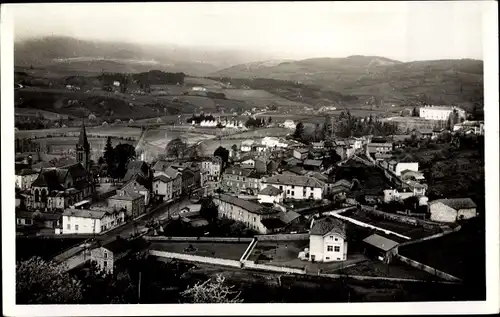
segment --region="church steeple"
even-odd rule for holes
[[[89,168],[90,154],[90,145],[87,138],[85,127],[83,120],[82,121],[82,126],[81,128],[78,142],[76,146],[77,161],[79,162],[87,169]]]

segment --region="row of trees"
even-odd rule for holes
[[[256,128],[263,127],[266,125],[266,121],[265,118],[262,117],[258,118],[251,117],[246,121],[245,126],[248,128]]]
[[[106,163],[107,167],[108,176],[115,178],[123,178],[127,171],[127,165],[129,161],[136,158],[136,154],[135,149],[132,145],[125,143],[121,143],[113,148],[111,140],[111,137],[108,137],[106,142],[105,149],[103,157],[99,157],[98,164],[101,166]]]

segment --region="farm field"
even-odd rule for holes
[[[268,92],[264,90],[244,89],[224,89],[223,91],[228,99],[240,100],[244,101],[257,107],[267,106],[273,103],[279,106],[302,107],[308,106],[307,104],[286,99]]]
[[[248,246],[248,243],[222,243],[200,242],[153,242],[149,248],[150,250],[154,250],[186,254],[209,257],[215,257],[233,260],[239,260]],[[194,251],[188,252],[184,250],[191,246],[196,250]]]
[[[106,137],[104,136],[125,137],[136,137],[140,136],[141,132],[140,128],[131,127],[125,126],[108,126],[106,127],[100,126],[96,127],[86,127],[87,135],[90,137],[95,136]],[[76,134],[76,138],[79,135],[80,127],[68,127],[66,128],[40,129],[41,130],[21,130],[15,132],[15,136],[21,138],[30,138],[35,137],[39,138],[48,136],[49,135],[57,135],[66,134],[71,135]]]
[[[60,114],[53,112],[31,108],[22,108],[16,107],[15,110],[15,115],[18,116],[34,117],[38,115],[39,114],[43,116],[45,118],[50,120],[63,119],[67,119],[73,116],[62,114]]]

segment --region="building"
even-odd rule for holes
[[[167,201],[171,200],[173,197],[173,180],[169,177],[164,174],[159,174],[159,175],[153,177],[153,189],[155,197],[159,198],[160,200]]]
[[[323,170],[324,169],[323,162],[322,160],[306,159],[305,159],[303,163],[303,166],[305,170],[316,171],[318,172]]]
[[[279,175],[275,175],[271,177],[266,178],[262,181],[263,185],[270,185],[276,187],[284,192],[284,198],[301,200],[304,199],[311,199],[318,200],[322,199],[326,189],[326,184],[323,182],[315,178],[307,176]]]
[[[151,179],[152,173],[148,165],[145,161],[139,160],[135,160],[137,161],[132,161],[128,163],[126,167],[127,171],[125,175],[122,180],[122,181],[126,183],[134,179],[140,184],[150,190],[151,188]]]
[[[109,198],[108,199],[108,206],[117,210],[124,209],[126,217],[133,219],[145,212],[144,197],[140,194],[132,192],[127,192],[123,190],[117,190],[117,194]]]
[[[430,105],[432,106],[425,106],[420,108],[419,113],[420,118],[423,118],[427,120],[434,120],[445,121],[449,118],[451,113],[455,111],[458,113],[459,118],[466,119],[466,114],[465,110],[457,107],[451,106],[436,106]]]
[[[256,231],[262,234],[266,234],[270,231],[262,224],[262,220],[270,218],[277,218],[280,211],[272,208],[267,207],[257,203],[242,199],[237,197],[224,194],[214,196],[214,201],[219,209],[219,217],[243,222],[247,227]]]
[[[154,174],[154,178],[160,175],[164,175],[172,180],[172,199],[175,199],[181,196],[182,190],[182,174],[178,170],[171,167],[171,162],[162,161],[158,161],[153,168]],[[156,185],[160,185],[159,183],[155,183],[154,187],[154,191],[156,191]],[[164,197],[164,199],[169,200],[168,197]],[[160,189],[159,191],[160,195],[162,192]]]
[[[125,184],[121,187],[121,191],[122,190],[129,193],[136,193],[142,195],[144,198],[144,202],[145,206],[149,205],[151,195],[151,191],[143,185],[140,181],[140,177],[135,176],[135,177],[131,179]]]
[[[48,168],[41,171],[31,185],[26,198],[26,207],[31,210],[37,209],[44,210],[62,210],[72,204],[91,196],[95,191],[91,176],[80,163],[70,165],[59,168]]]
[[[305,148],[297,148],[293,150],[293,157],[296,159],[301,161],[307,159],[309,151],[309,149]]]
[[[283,127],[287,128],[288,129],[294,130],[296,129],[296,125],[293,120],[287,120],[283,123]]]
[[[250,152],[252,149],[253,144],[254,146],[254,140],[244,140],[246,141],[242,141],[240,149],[241,152]]]
[[[120,260],[126,257],[131,254],[144,250],[147,246],[147,242],[141,239],[127,240],[122,238],[119,236],[114,240],[92,249],[90,252],[90,260],[102,271],[107,274],[113,274],[116,263]]]
[[[347,260],[347,250],[348,242],[347,244],[346,226],[342,221],[333,217],[327,217],[316,220],[313,220],[309,241],[309,261],[316,262],[324,262],[343,261]]]
[[[396,189],[387,189],[383,191],[384,195],[384,203],[388,203],[394,201],[399,202],[411,197],[415,196],[415,194],[411,191],[399,191]]]
[[[76,158],[77,162],[81,163],[84,168],[84,169],[88,171],[90,167],[90,144],[88,141],[84,124],[82,124],[78,142],[76,146]]]
[[[28,168],[25,168],[20,170],[16,170],[15,175],[15,187],[22,190],[25,190],[30,188],[32,184],[37,178],[39,173],[33,170]]]
[[[344,200],[347,198],[347,194],[351,192],[352,184],[352,183],[344,179],[341,179],[334,183],[329,186],[329,188],[328,193],[338,200]]]
[[[420,182],[425,180],[424,174],[418,171],[408,170],[403,170],[402,169],[400,178],[404,181],[409,180],[414,180]]]
[[[390,170],[395,173],[396,176],[401,176],[403,170],[404,171],[411,171],[418,172],[419,168],[419,163],[417,162],[397,162],[395,165],[393,170]]]
[[[453,223],[459,220],[468,219],[472,218],[477,216],[476,205],[470,198],[456,198],[452,199],[440,199],[429,202],[428,205],[429,211],[431,215],[430,220],[438,222],[442,222]]]
[[[372,257],[384,262],[385,263],[390,263],[392,259],[392,254],[391,250],[393,250],[399,243],[380,235],[376,234],[373,234],[363,240],[366,245],[365,250],[365,254]]]
[[[393,149],[393,143],[389,142],[378,143],[372,142],[367,144],[367,150],[368,154],[374,155],[378,155],[382,154],[382,155],[391,153]]]
[[[203,160],[201,164],[201,170],[204,171],[208,172],[208,180],[211,181],[218,181],[220,177],[222,168],[222,161],[220,157],[216,156],[209,159]]]
[[[261,178],[259,174],[254,171],[249,169],[245,169],[240,167],[230,167],[225,170],[223,174],[221,184],[223,190],[238,194],[239,193],[247,193],[252,195],[256,193],[260,190],[261,186]]]
[[[51,232],[54,233],[56,229],[60,229],[62,221],[62,214],[57,212],[55,213],[43,213],[38,211],[32,212],[24,211],[20,210],[16,212],[16,222],[17,226],[35,226],[41,229],[51,229]]]
[[[181,171],[181,181],[182,179],[181,188],[181,194],[185,194],[185,195],[189,194],[196,188],[195,185],[196,184],[195,179],[195,174],[191,169],[187,168],[183,168]]]
[[[261,190],[259,191],[257,195],[259,203],[280,203],[283,201],[284,195],[283,190],[280,189],[273,186],[266,186]]]
[[[125,214],[123,210],[111,208],[101,208],[79,209],[67,208],[62,214],[62,234],[98,234],[116,227],[125,222]]]
[[[484,135],[484,122],[482,121],[465,121],[461,123],[459,123],[454,125],[453,130],[454,132],[461,131],[465,132],[470,131],[475,134],[480,135]]]

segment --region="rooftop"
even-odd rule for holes
[[[442,203],[447,206],[456,210],[463,209],[469,209],[476,208],[476,204],[474,202],[471,198],[454,198],[450,199],[441,199],[435,200],[429,203],[429,205],[431,205],[437,203]]]
[[[376,234],[372,234],[372,235],[364,239],[363,242],[364,242],[371,245],[384,251],[388,251],[398,245],[398,243],[394,241],[384,237]]]
[[[109,199],[122,200],[126,200],[131,201],[136,200],[143,197],[142,195],[138,193],[132,192],[121,191],[121,192],[109,198]]]
[[[278,211],[250,201],[238,198],[239,197],[232,196],[225,194],[221,194],[215,197],[219,199],[221,199],[220,200],[233,205],[237,206],[246,210],[252,213],[261,214],[268,214],[277,213]]]
[[[280,194],[284,192],[278,188],[277,188],[273,186],[267,186],[261,190],[258,194],[260,195],[264,195],[275,196]]]
[[[323,163],[323,161],[321,160],[306,159],[305,161],[304,159],[303,165],[306,165],[320,167]]]
[[[328,217],[317,219],[314,220],[313,226],[310,232],[311,235],[318,235],[323,236],[331,232],[337,233],[345,238],[346,236],[346,226],[344,222],[339,219],[332,217],[328,216]]]
[[[323,182],[315,178],[306,176],[302,176],[296,175],[298,176],[288,175],[275,175],[265,180],[264,183],[274,184],[299,186],[308,187],[323,188]]]

